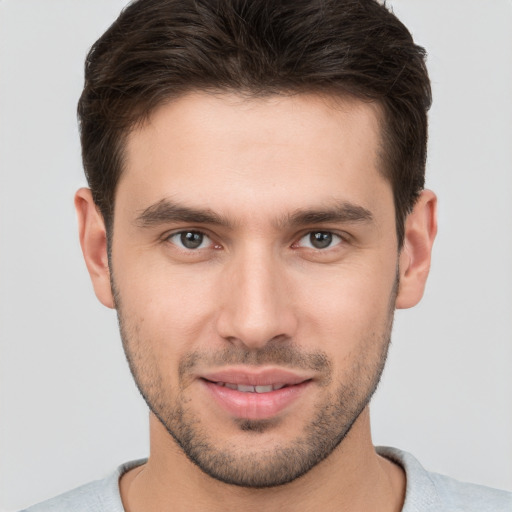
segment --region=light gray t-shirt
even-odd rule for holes
[[[407,480],[405,501],[402,512],[512,512],[512,493],[478,485],[463,483],[448,477],[434,473],[427,472],[413,456],[398,449],[386,447],[378,447],[376,452],[403,467]],[[130,469],[145,462],[144,460],[130,462],[119,467],[113,474],[102,480],[95,481],[27,509],[26,512],[124,512],[120,495],[118,482],[121,475]]]

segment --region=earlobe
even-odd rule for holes
[[[407,217],[405,224],[405,234],[403,247],[400,254],[399,265],[399,274],[400,280],[399,289],[396,301],[396,308],[401,309],[409,308],[417,304],[422,298],[430,267],[432,247],[437,231],[437,197],[431,190],[424,190],[418,199],[413,210]]]
[[[101,214],[94,203],[90,189],[86,188],[82,188],[77,191],[74,200],[78,223],[80,243],[87,268],[91,278],[95,293],[101,303],[110,308],[114,308],[114,302],[111,289],[110,274],[108,263],[107,244],[107,238],[104,220]]]

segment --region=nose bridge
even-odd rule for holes
[[[246,244],[234,255],[227,268],[224,277],[224,296],[223,305],[219,319],[219,332],[223,337],[244,345],[248,348],[260,348],[270,341],[276,338],[288,338],[293,334],[294,322],[291,304],[286,289],[286,280],[282,262],[269,246],[262,242],[253,241]]]

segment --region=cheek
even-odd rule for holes
[[[309,339],[316,340],[324,346],[325,350],[329,350],[344,358],[368,340],[379,339],[388,331],[393,312],[394,282],[394,272],[356,271],[352,269],[346,271],[332,272],[329,279],[316,280],[315,286],[302,286],[304,292],[300,309],[301,323],[303,330],[302,334],[305,340]]]
[[[120,296],[123,318],[128,331],[135,334],[144,345],[144,350],[150,350],[158,359],[162,365],[175,365],[177,359],[195,348],[201,339],[211,339],[212,319],[214,312],[211,306],[215,304],[215,288],[203,272],[185,272],[179,269],[171,269],[167,266],[141,265],[140,261],[128,270],[126,264],[115,267],[115,282]]]

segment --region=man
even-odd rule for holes
[[[125,464],[113,475],[30,510],[332,510],[510,510],[511,495],[426,473],[412,456],[394,449],[375,450],[371,441],[368,404],[381,376],[389,343],[394,309],[412,307],[422,298],[436,227],[436,197],[423,188],[430,87],[421,48],[415,46],[407,30],[386,8],[373,1],[274,2],[184,2],[143,0],[131,4],[91,50],[86,66],[86,83],[79,105],[84,165],[91,189],[81,189],[76,196],[82,250],[97,295],[102,304],[117,310],[125,352],[137,385],[150,409],[151,452],[148,460]]]

